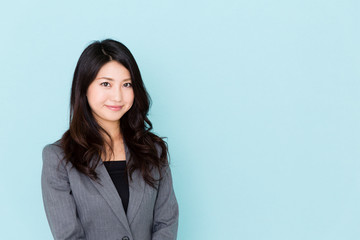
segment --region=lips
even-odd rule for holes
[[[104,105],[111,110],[116,111],[120,110],[122,107],[123,106],[109,105]]]

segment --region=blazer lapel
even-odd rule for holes
[[[145,186],[145,181],[144,181],[140,171],[139,170],[135,170],[132,175],[132,179],[133,181],[130,180],[130,176],[128,174],[129,190],[129,202],[127,211],[127,215],[128,223],[131,224],[135,217],[138,211],[143,198]],[[127,165],[131,155],[128,147],[124,140],[124,144],[126,156],[126,159]]]
[[[94,185],[98,190],[118,218],[121,223],[130,234],[131,232],[127,218],[124,210],[123,207],[121,199],[113,183],[111,178],[106,169],[102,160],[96,168],[96,171],[101,181],[102,186],[97,182],[89,178]]]

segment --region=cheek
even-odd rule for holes
[[[133,90],[131,91],[129,91],[127,98],[128,102],[132,104],[134,100],[134,94]]]
[[[134,92],[133,90],[129,90],[124,92],[123,91],[124,101],[126,101],[128,103],[132,103],[134,100]]]
[[[134,100],[134,96],[133,91],[128,91],[130,92],[126,92],[126,94],[124,96],[124,103],[125,101],[127,106],[126,111],[130,110],[131,106],[132,107]]]
[[[134,97],[133,94],[129,100],[129,110],[131,108],[134,102]]]
[[[92,90],[88,91],[87,96],[88,102],[91,107],[98,107],[104,103],[106,99],[106,95],[105,97],[104,94],[98,91],[90,91]]]

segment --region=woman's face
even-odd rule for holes
[[[116,61],[110,61],[103,66],[98,73],[94,81],[89,86],[87,92],[87,99],[95,119],[102,126],[109,126],[113,124],[119,124],[120,119],[132,106],[134,99],[134,94],[132,86],[131,77],[130,73],[123,65]]]

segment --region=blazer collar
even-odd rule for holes
[[[138,211],[143,198],[145,187],[145,182],[140,171],[139,170],[135,170],[132,175],[132,180],[131,182],[130,177],[128,174],[129,192],[129,202],[127,212],[127,218],[129,222],[129,224],[131,224],[135,217]],[[124,144],[126,156],[126,159],[127,165],[131,155],[129,149],[127,145],[124,140]]]
[[[134,219],[141,203],[144,195],[145,183],[139,170],[135,170],[132,176],[133,181],[130,180],[130,176],[128,174],[129,190],[129,202],[126,216],[122,203],[121,199],[116,189],[110,176],[107,171],[103,162],[101,161],[98,165],[95,170],[100,178],[101,185],[97,182],[89,178],[94,185],[106,201],[123,226],[130,232],[130,225]],[[126,162],[128,163],[131,155],[127,145],[124,140],[124,144],[126,156]]]

